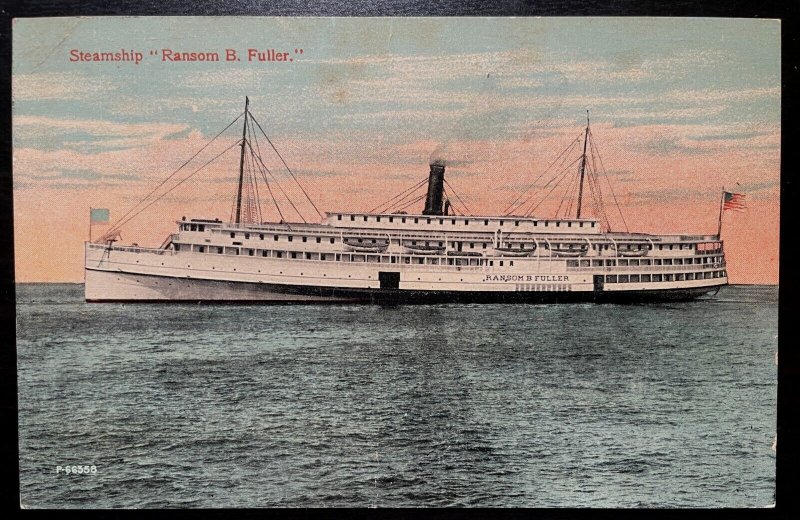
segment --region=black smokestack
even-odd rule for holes
[[[444,183],[445,161],[441,159],[435,159],[430,162],[430,170],[427,194],[425,208],[422,215],[443,215],[442,207],[443,197]]]

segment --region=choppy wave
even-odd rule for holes
[[[294,306],[290,307],[85,304],[80,285],[19,285],[17,299],[21,504],[45,508],[235,507],[498,507],[759,507],[773,502],[776,380],[777,287],[724,287],[713,301],[641,306],[587,305]],[[65,476],[56,466],[95,464],[95,474]]]

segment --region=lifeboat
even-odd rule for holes
[[[509,256],[520,257],[527,256],[533,253],[536,248],[535,244],[530,247],[514,248],[510,245],[506,246],[497,246],[494,248],[496,252],[503,256]]]
[[[618,250],[617,253],[619,256],[628,257],[639,257],[647,255],[649,249],[638,249],[634,250]]]
[[[481,253],[472,251],[448,251],[447,254],[448,257],[480,257],[484,256]]]
[[[572,249],[564,248],[551,248],[551,255],[559,257],[572,258],[586,256],[588,249],[585,245],[584,247]]]
[[[352,251],[367,252],[383,252],[389,247],[389,239],[368,239],[349,237],[345,237],[343,240],[343,244]]]
[[[444,245],[441,246],[437,245],[421,244],[417,244],[413,242],[406,241],[401,245],[409,252],[413,254],[429,254],[434,255],[443,253],[445,249]]]

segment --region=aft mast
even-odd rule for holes
[[[726,187],[722,186],[722,192],[720,202],[718,221],[717,240],[720,240],[721,236],[722,223],[724,207],[725,195],[725,188]]]
[[[237,193],[236,208],[235,223],[238,224],[241,222],[241,211],[242,193],[244,177],[244,167],[245,151],[247,131],[248,107],[249,103],[249,99],[246,95],[246,100],[244,114],[244,120],[242,140],[241,147],[240,166],[239,179]]]
[[[586,155],[588,139],[589,123],[589,112],[587,109],[587,126],[585,131],[583,151],[581,164],[580,171],[580,182],[577,206],[577,213],[576,218],[580,219],[581,215],[582,199],[583,190],[585,173],[586,161]]]

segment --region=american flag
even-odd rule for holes
[[[723,194],[723,210],[745,211],[743,210],[746,209],[745,198],[745,194],[734,193],[725,191]]]

